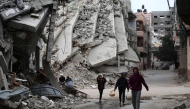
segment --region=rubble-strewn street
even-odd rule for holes
[[[175,80],[176,76],[174,73],[168,70],[146,70],[148,71],[143,71],[143,73],[145,76],[145,80],[148,85],[150,89],[148,92],[146,92],[144,87],[142,91],[141,104],[141,109],[172,109],[185,103],[187,107],[189,106],[190,88],[186,86],[188,83],[182,84],[184,85],[177,83],[179,82]],[[111,89],[105,89],[103,95],[103,100],[102,104],[99,104],[98,100],[99,94],[97,89],[91,89],[87,90],[87,89],[81,91],[83,91],[90,95],[90,100],[91,102],[86,104],[75,107],[74,109],[81,109],[85,107],[88,107],[88,109],[107,109],[111,108],[120,109],[126,109],[124,108],[130,109],[134,109],[132,108],[131,99],[131,92],[127,92],[126,96],[127,94],[128,99],[125,106],[120,108],[119,106],[118,95],[118,91],[116,91],[116,96],[114,97],[110,97],[109,94],[111,90],[113,90],[113,88]],[[184,108],[179,108],[182,109],[186,109]]]
[[[122,90],[127,87],[139,93],[142,88],[140,87],[141,83],[146,84],[143,79],[144,77],[149,87],[146,86],[147,92],[143,87],[141,101],[141,109],[174,109],[187,106],[189,107],[190,86],[188,72],[185,68],[190,63],[178,62],[181,55],[181,60],[185,60],[182,54],[186,52],[187,58],[189,54],[186,50],[180,54],[174,46],[170,45],[173,51],[167,57],[166,61],[158,58],[160,52],[150,49],[159,46],[161,51],[163,40],[158,44],[157,39],[165,35],[156,33],[159,31],[155,29],[150,25],[159,25],[152,20],[160,20],[167,16],[167,21],[159,22],[161,26],[168,25],[165,29],[159,27],[162,32],[167,31],[168,35],[172,31],[178,31],[176,25],[170,25],[178,20],[172,15],[175,10],[169,6],[170,12],[166,12],[162,15],[157,16],[147,12],[144,5],[134,13],[131,7],[131,0],[0,0],[0,109],[98,109],[115,109],[119,108],[118,101],[118,91],[115,97],[111,97],[110,92],[114,89],[115,85]],[[127,92],[128,102],[120,109],[127,108],[132,109],[131,98],[131,92]],[[133,72],[137,74],[134,80],[128,81]],[[98,102],[99,94],[103,92],[103,100]],[[178,23],[182,23],[178,27],[185,29],[183,23],[180,18]],[[185,43],[181,49],[188,48],[189,43]],[[122,75],[122,81],[117,82],[118,78]],[[174,43],[175,38],[170,38],[172,44]],[[119,82],[124,85],[121,89]],[[183,43],[188,39],[183,38]],[[138,70],[142,71],[140,76]],[[171,50],[167,48],[165,52]],[[170,68],[170,70],[160,70]],[[156,70],[146,70],[151,68]],[[180,34],[176,32],[174,35]],[[172,55],[176,55],[173,59]],[[173,60],[168,60],[170,58]]]

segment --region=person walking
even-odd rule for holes
[[[143,70],[146,71],[146,64],[143,65]]]
[[[99,95],[99,100],[100,104],[102,101],[102,97],[103,91],[105,87],[105,84],[107,81],[103,76],[101,73],[97,78],[98,88],[100,96]]]
[[[117,80],[114,91],[117,89],[118,86],[119,94],[120,106],[121,108],[121,101],[122,102],[124,103],[123,104],[124,106],[125,100],[125,93],[126,87],[129,92],[128,81],[125,77],[126,77],[126,75],[123,71],[121,74],[121,77]],[[123,96],[123,101],[120,100],[122,99],[121,98],[122,94]]]
[[[136,109],[140,109],[140,99],[142,87],[142,83],[144,85],[147,91],[149,91],[149,89],[146,83],[145,82],[145,81],[142,75],[140,74],[139,73],[139,69],[136,67],[134,67],[133,70],[134,74],[130,76],[129,81],[129,87],[132,91],[132,100],[133,108]]]
[[[152,71],[154,68],[154,61],[152,64]]]

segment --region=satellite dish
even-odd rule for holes
[[[137,9],[137,12],[142,12],[142,10],[141,9]]]
[[[144,7],[146,6],[142,5],[142,9],[146,8]]]
[[[144,11],[146,14],[147,10],[148,9],[144,9],[143,13]]]

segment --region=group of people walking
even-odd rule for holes
[[[143,77],[139,72],[139,69],[136,67],[134,67],[133,70],[133,74],[130,76],[129,81],[126,79],[126,73],[121,73],[121,77],[117,80],[114,90],[115,92],[118,87],[119,93],[119,101],[120,101],[119,105],[121,106],[125,104],[125,94],[126,88],[129,93],[129,89],[133,91],[131,91],[132,95],[132,100],[133,108],[136,109],[140,109],[140,99],[142,87],[142,83],[144,85],[147,91],[149,91],[149,89]],[[97,80],[99,93],[100,93],[99,101],[101,104],[102,100],[102,97],[103,91],[105,87],[105,83],[107,82],[105,78],[104,78],[102,74],[98,76]]]

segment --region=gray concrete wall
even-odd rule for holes
[[[172,21],[171,23],[172,19],[172,16],[170,12],[171,11],[153,11],[152,14],[152,25],[154,28],[154,32],[156,33],[160,33],[166,35],[170,33],[171,35],[172,31]]]

